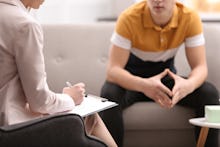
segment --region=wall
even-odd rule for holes
[[[100,19],[104,18],[117,18],[117,17],[124,9],[128,7],[132,4],[142,0],[45,0],[44,4],[41,7],[37,12],[33,12],[38,18],[42,23],[77,23],[94,22]],[[220,13],[205,13],[201,14],[203,20],[220,20]],[[191,0],[178,0],[185,3],[187,4],[185,5],[190,5],[189,1],[192,2]]]
[[[45,1],[41,7],[37,11],[32,9],[32,13],[43,23],[70,23],[68,22],[77,23],[94,22],[98,20],[100,18],[104,18],[117,17],[120,13],[123,10],[127,7],[135,2],[135,0],[45,0]]]
[[[114,0],[45,0],[44,4],[41,7],[37,12],[32,12],[35,13],[40,21],[44,23],[58,23],[77,22],[87,22],[96,21],[98,17],[109,16],[113,13],[112,10],[112,5]]]

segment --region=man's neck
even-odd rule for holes
[[[176,8],[177,7],[172,7],[174,8],[169,11],[170,12],[162,13],[164,12],[159,13],[155,14],[157,13],[151,13],[152,21],[153,19],[154,24],[163,28],[164,27],[171,21],[173,15]]]
[[[171,19],[173,14],[172,13],[166,16],[161,15],[159,16],[152,16],[152,18],[155,24],[163,28],[164,27],[169,23]]]
[[[29,1],[27,0],[20,0],[27,9]]]

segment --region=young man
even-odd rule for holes
[[[145,0],[133,5],[123,12],[118,19],[114,33],[111,39],[112,43],[107,71],[107,78],[101,92],[101,96],[106,97],[113,101],[119,102],[119,107],[103,112],[102,117],[108,128],[119,146],[123,146],[123,135],[124,131],[123,126],[122,113],[123,109],[138,101],[154,101],[163,108],[171,108],[178,104],[194,108],[197,117],[204,117],[204,105],[211,104],[219,104],[218,96],[218,92],[214,86],[209,83],[205,82],[208,73],[205,52],[205,43],[203,34],[201,21],[197,13],[174,0]],[[191,69],[189,76],[184,78],[176,74],[176,70],[174,66],[174,58],[178,50],[182,44],[185,44],[186,55]],[[218,136],[217,130],[211,130],[209,134],[206,146],[218,147]],[[199,132],[197,127],[197,137]]]

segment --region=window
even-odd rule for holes
[[[44,4],[43,4],[39,10],[33,12],[42,23],[67,23],[71,22],[76,23],[94,22],[96,21],[100,18],[116,18],[120,13],[123,10],[133,3],[141,1],[142,0],[45,0]],[[220,0],[179,0],[179,1],[184,3],[189,6],[199,11],[203,20],[220,20]]]
[[[208,20],[215,21],[219,21],[220,19],[220,0],[184,0],[182,1],[191,7],[195,9],[201,14],[201,18],[205,21],[210,21]]]

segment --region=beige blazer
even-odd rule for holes
[[[75,105],[71,97],[66,94],[60,94],[52,92],[48,87],[46,76],[44,59],[42,50],[43,48],[43,34],[41,26],[31,16],[20,0],[0,0],[0,126],[22,122],[38,117],[42,117],[42,114],[51,114],[65,111],[73,109]]]

